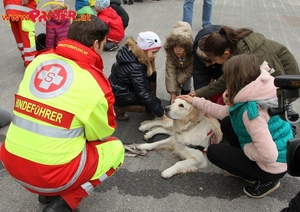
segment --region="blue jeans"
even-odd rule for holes
[[[202,27],[204,27],[208,25],[211,25],[212,7],[212,0],[203,0],[202,17]],[[184,1],[183,10],[183,21],[187,22],[192,26],[193,13],[194,1],[195,0],[186,0]]]

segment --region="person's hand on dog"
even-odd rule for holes
[[[194,91],[191,92],[187,95],[194,97],[196,96],[196,92]]]
[[[176,98],[178,98],[182,99],[186,101],[191,104],[193,100],[194,97],[189,95],[181,95]]]
[[[170,104],[172,104],[176,98],[177,97],[176,93],[171,93],[170,98]]]
[[[161,122],[164,123],[169,121],[171,119],[165,114],[161,117],[160,118]]]

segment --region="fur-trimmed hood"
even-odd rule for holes
[[[177,23],[166,38],[164,46],[166,53],[170,55],[173,51],[173,47],[178,43],[179,43],[184,46],[185,50],[186,50],[187,56],[193,54],[193,36],[191,27],[187,22],[179,21]]]
[[[140,63],[144,64],[148,66],[150,64],[146,54],[145,55],[144,51],[137,46],[137,43],[134,38],[130,37],[126,39],[124,44],[127,45],[129,51],[131,51]]]
[[[134,38],[130,37],[125,40],[125,46],[121,49],[120,49],[118,55],[117,53],[117,58],[118,62],[134,62],[137,60],[138,62],[147,66],[147,75],[150,76],[155,70],[155,66],[154,68],[144,51],[137,46],[137,43]],[[131,52],[134,56],[133,58],[130,52]]]

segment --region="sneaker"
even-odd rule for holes
[[[255,182],[256,181],[251,181],[243,178],[239,176],[232,174],[225,170],[223,170],[224,172],[225,173],[230,176],[241,179],[251,184],[254,184]]]
[[[109,42],[107,42],[104,46],[104,51],[112,51],[119,48],[118,44],[113,43]]]
[[[291,125],[294,136],[297,134],[297,129],[295,125]]]
[[[249,186],[245,186],[243,190],[246,195],[253,198],[261,198],[266,196],[276,190],[280,186],[280,182],[278,181],[273,181],[266,183],[261,183],[260,181],[256,181],[253,185]]]

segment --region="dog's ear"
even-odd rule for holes
[[[191,104],[190,110],[189,108],[189,112],[184,118],[183,116],[182,122],[186,124],[190,122],[193,123],[198,121],[199,112],[198,109],[194,108]]]

